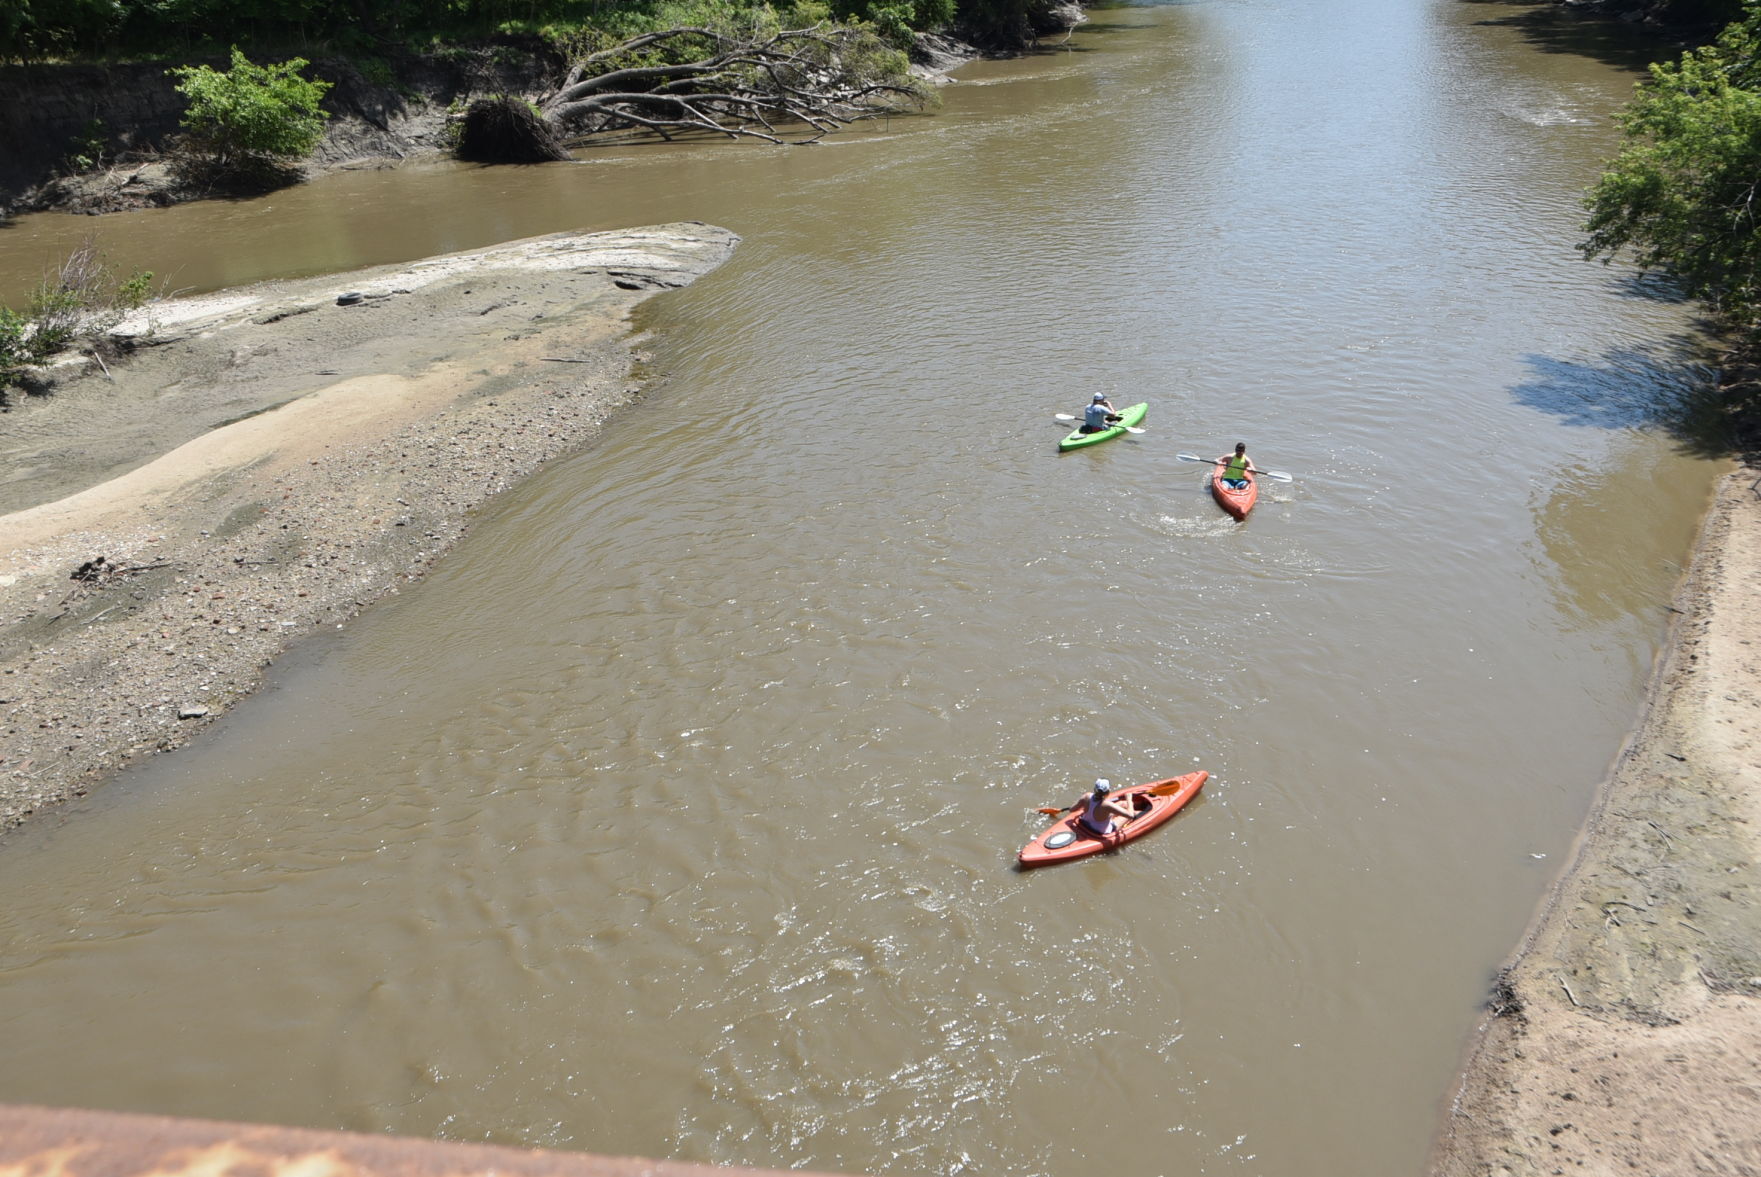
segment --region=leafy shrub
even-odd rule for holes
[[[135,310],[145,304],[151,293],[151,284],[154,274],[150,271],[136,270],[118,286],[115,297],[112,301],[114,307],[123,312]]]
[[[186,149],[221,172],[244,172],[278,161],[303,159],[316,147],[328,116],[318,106],[331,84],[299,76],[308,63],[303,57],[265,66],[254,65],[237,47],[232,48],[230,69],[221,72],[205,66],[175,68],[166,72],[181,79],[176,88],[189,102],[181,123],[186,130]]]
[[[908,45],[914,31],[943,28],[953,21],[956,8],[955,0],[837,0],[830,11],[839,19],[862,21],[873,25],[877,32],[895,45]]]
[[[27,365],[39,361],[30,347],[30,319],[8,307],[0,306],[0,390],[14,383],[18,372]]]
[[[80,338],[96,335],[116,325],[127,312],[143,305],[149,296],[153,274],[138,270],[120,283],[89,239],[38,284],[22,313],[7,307],[0,307],[0,390],[19,383],[30,368],[39,367]]]

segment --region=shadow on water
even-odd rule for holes
[[[1516,29],[1531,46],[1543,52],[1578,55],[1639,73],[1652,63],[1675,59],[1685,48],[1711,40],[1717,29],[1695,35],[1681,31],[1639,27],[1601,14],[1576,12],[1550,3],[1537,4],[1532,0],[1458,0],[1464,4],[1482,7],[1490,13],[1505,10],[1502,14],[1490,15],[1479,24]]]
[[[1693,301],[1682,290],[1678,282],[1667,274],[1657,271],[1620,270],[1611,274],[1614,290],[1620,297],[1666,304],[1684,304]],[[1715,329],[1709,321],[1701,321],[1695,325],[1701,330],[1712,333]]]
[[[1660,429],[1674,438],[1686,453],[1705,458],[1731,457],[1739,448],[1730,420],[1731,406],[1717,385],[1717,357],[1703,340],[1683,334],[1650,347],[1610,350],[1597,364],[1532,355],[1524,358],[1535,377],[1511,389],[1515,402],[1541,411],[1568,425],[1606,429]]]
[[[1688,379],[1701,370],[1707,383],[1681,396],[1669,395],[1653,404],[1651,413],[1626,422],[1612,421],[1611,426],[1633,425],[1665,428],[1684,443],[1684,452],[1711,457],[1734,457],[1750,465],[1761,465],[1761,367],[1740,339],[1729,350],[1717,343],[1723,328],[1713,317],[1703,315],[1693,323],[1703,340],[1696,344],[1682,338],[1670,344],[1687,357]],[[1628,270],[1615,273],[1612,288],[1622,298],[1666,304],[1692,303],[1674,279],[1663,272]],[[1517,400],[1551,411],[1550,405],[1524,399],[1519,387]],[[1594,424],[1599,422],[1566,417],[1567,423]]]

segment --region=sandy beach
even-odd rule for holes
[[[1656,670],[1640,728],[1629,739],[1578,840],[1576,849],[1496,985],[1446,1113],[1431,1166],[1436,1177],[1535,1177],[1553,1174],[1761,1174],[1761,831],[1761,471],[1748,467],[1723,478],[1678,594],[1673,638]]]
[[[0,829],[86,790],[122,764],[182,745],[259,684],[265,667],[288,646],[416,580],[464,533],[476,508],[553,457],[588,443],[614,410],[642,393],[632,368],[642,357],[629,320],[634,306],[654,293],[686,285],[728,258],[738,237],[697,223],[607,233],[565,233],[394,266],[159,303],[115,329],[129,356],[102,364],[90,356],[57,369],[49,396],[15,397],[0,426]]]

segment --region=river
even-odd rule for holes
[[[113,259],[196,289],[422,257],[550,231],[700,218],[745,236],[728,266],[643,308],[651,392],[594,445],[499,498],[424,585],[294,655],[209,738],[9,834],[0,850],[0,1098],[848,1173],[1388,1175],[1417,1172],[1489,980],[1557,871],[1636,710],[1715,469],[1686,423],[1705,380],[1689,307],[1575,253],[1582,193],[1612,149],[1634,62],[1586,33],[1523,26],[1524,5],[1456,0],[1207,0],[1106,10],[1053,52],[960,70],[941,111],[794,148],[712,143],[595,149],[578,166],[484,169],[441,163],[342,174],[267,198],[101,218],[29,217],[0,235],[0,274],[14,291],[88,231]],[[1137,782],[1196,767],[1214,776],[1177,820],[1119,854],[1023,875],[1013,852],[1096,775]],[[1262,466],[1290,471],[1241,526],[1219,512],[1180,453],[1219,454],[1240,439]],[[1060,457],[1058,422],[1097,390],[1152,404],[1144,434]]]

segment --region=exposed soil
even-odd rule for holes
[[[614,233],[560,234],[414,263],[160,303],[117,329],[121,358],[74,357],[53,376],[48,396],[23,398],[0,421],[0,610],[0,830],[88,788],[122,763],[180,745],[259,683],[266,664],[301,636],[340,623],[373,601],[415,580],[464,533],[474,508],[553,457],[592,439],[609,413],[637,395],[628,312],[650,293],[684,285],[723,262],[739,238],[713,226],[681,224]]]
[[[47,210],[98,213],[162,205],[203,197],[233,195],[179,180],[165,165],[162,155],[177,139],[185,103],[163,61],[107,65],[83,64],[0,66],[0,215]],[[328,120],[324,137],[311,158],[289,172],[291,180],[345,167],[389,166],[405,158],[444,151],[448,113],[475,93],[536,93],[561,65],[544,45],[529,39],[521,43],[490,44],[424,56],[402,53],[380,67],[396,73],[396,79],[369,80],[351,60],[321,57],[305,73],[332,85],[323,103]],[[70,160],[95,154],[103,166],[78,169]],[[199,63],[225,68],[219,59]]]
[[[1439,1177],[1537,1177],[1550,1174],[1761,1175],[1761,781],[1761,469],[1747,468],[1723,480],[1676,603],[1680,618],[1652,687],[1644,721],[1623,752],[1568,866],[1496,987],[1444,1124],[1431,1169]]]
[[[177,174],[165,154],[176,142],[184,101],[161,62],[122,65],[0,66],[0,217],[49,210],[93,215],[168,205],[207,198],[256,195],[251,190],[221,190]],[[537,99],[562,76],[565,64],[555,49],[536,38],[509,37],[429,55],[400,52],[390,64],[397,81],[370,81],[353,61],[325,58],[313,61],[307,74],[332,85],[322,105],[329,118],[322,141],[310,159],[288,166],[282,179],[291,184],[333,171],[395,167],[406,159],[442,155],[451,151],[450,124],[474,97],[501,95]],[[947,37],[919,33],[911,47],[912,72],[933,85],[947,84],[947,72],[979,56],[974,47]],[[67,160],[95,124],[103,127],[103,166],[75,170]],[[1064,32],[1087,19],[1078,6],[1056,5],[1047,14],[1048,27]]]

